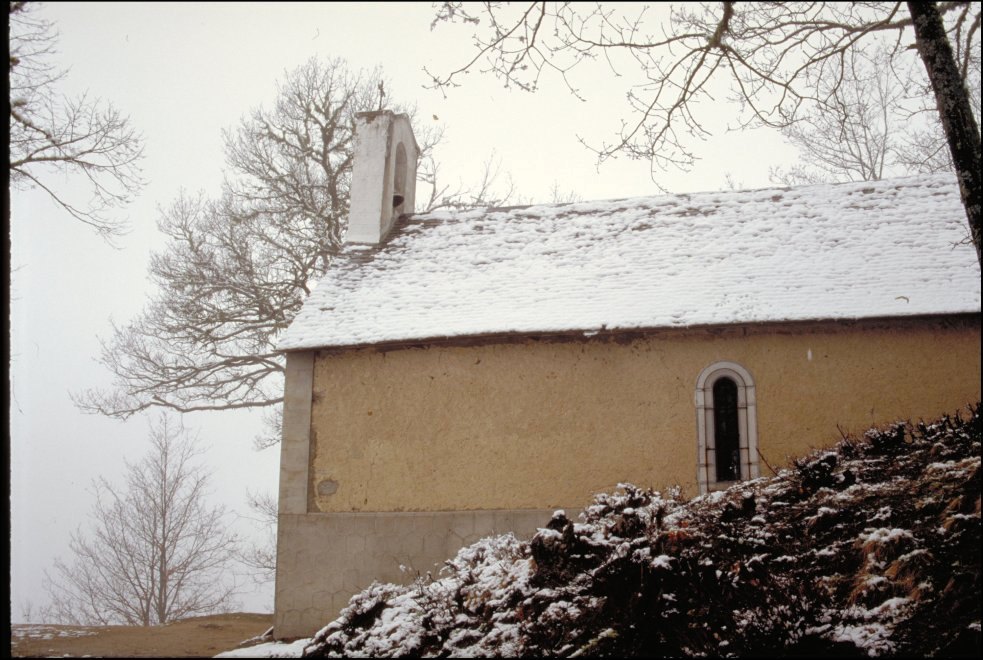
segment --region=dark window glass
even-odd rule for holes
[[[732,481],[740,479],[740,438],[738,412],[738,394],[736,382],[729,378],[721,378],[714,383],[713,390],[716,477],[716,481]]]

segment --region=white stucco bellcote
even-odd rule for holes
[[[381,242],[400,215],[414,213],[417,161],[419,152],[408,116],[385,110],[357,113],[355,124],[353,172],[350,193],[350,209],[346,243],[377,244]]]

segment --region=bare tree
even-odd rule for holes
[[[916,106],[909,111],[900,113],[905,124],[904,141],[899,147],[896,156],[899,164],[910,172],[932,172],[955,169],[935,94],[928,80],[916,86],[916,93],[913,98]],[[958,67],[959,75],[967,88],[971,111],[978,126],[981,114],[981,49],[977,47],[963,50]],[[976,23],[975,31],[979,31],[979,17],[977,12]],[[957,38],[956,43],[963,42]]]
[[[276,562],[276,533],[278,518],[278,503],[277,498],[274,494],[249,492],[247,502],[249,507],[253,513],[253,520],[261,530],[262,536],[260,541],[244,547],[239,554],[239,561],[252,570],[254,578],[257,582],[262,583],[270,582],[275,578]]]
[[[511,200],[516,193],[514,183],[508,174],[504,174],[505,180],[504,189],[500,189],[500,179],[503,175],[501,160],[493,153],[484,161],[479,180],[474,185],[468,186],[459,180],[453,189],[450,184],[443,184],[440,175],[440,167],[431,151],[422,157],[418,170],[418,180],[431,188],[429,198],[421,204],[421,212],[425,213],[442,208],[462,209],[486,206],[500,206]]]
[[[918,68],[925,68],[919,63],[906,58],[899,61],[885,58],[883,52],[867,53],[855,48],[847,56],[843,80],[831,88],[822,80],[817,87],[827,101],[822,105],[814,104],[804,107],[796,121],[781,129],[782,134],[799,150],[801,161],[790,168],[773,168],[770,173],[773,182],[790,185],[836,181],[878,180],[886,177],[922,173],[953,171],[954,166],[932,92],[928,84],[919,84]],[[966,59],[966,80],[973,114],[978,122],[980,114],[980,57],[977,52]]]
[[[181,195],[161,212],[158,226],[168,239],[166,247],[151,258],[150,278],[159,290],[140,317],[115,329],[112,337],[103,343],[100,361],[116,376],[112,390],[83,392],[74,399],[83,410],[123,418],[154,406],[186,411],[273,407],[281,402],[284,360],[275,350],[275,339],[287,327],[339,249],[347,221],[355,113],[378,108],[386,84],[379,71],[353,74],[342,60],[312,60],[288,74],[278,88],[273,109],[258,108],[224,135],[227,166],[222,195],[210,200],[202,193]],[[488,174],[477,196],[462,188],[450,193],[438,180],[432,149],[442,136],[439,128],[416,128],[423,159],[422,176],[433,188],[431,205],[477,204],[490,200],[494,179]],[[256,442],[261,447],[277,442],[278,411],[269,414],[270,428]]]
[[[48,58],[54,51],[57,36],[51,23],[37,17],[35,3],[9,2],[9,106],[10,110],[9,159],[10,183],[15,186],[40,188],[74,218],[90,226],[107,239],[125,232],[126,222],[109,216],[110,211],[128,203],[143,186],[139,165],[143,152],[142,139],[131,126],[128,119],[112,106],[85,96],[71,99],[58,94],[57,84],[66,74],[49,63]],[[87,180],[92,196],[87,204],[72,201],[64,194],[54,189],[48,179],[50,172],[65,172],[82,176]]]
[[[583,201],[582,197],[574,190],[570,189],[563,191],[558,183],[555,179],[550,188],[550,203],[555,204],[569,204]]]
[[[27,624],[36,623],[36,615],[43,615],[42,608],[35,609],[34,603],[31,599],[27,599],[20,604],[20,622]]]
[[[127,464],[125,484],[118,488],[102,477],[94,482],[96,501],[88,534],[79,529],[70,538],[71,561],[56,560],[52,574],[46,573],[46,585],[51,603],[49,611],[58,621],[77,624],[161,625],[177,619],[224,610],[233,604],[234,585],[228,582],[227,570],[234,560],[238,539],[226,529],[224,507],[206,504],[209,475],[196,462],[196,442],[181,424],[163,415],[150,431],[151,450],[138,464]]]
[[[841,83],[828,89],[823,80],[818,87],[827,102],[822,106],[814,104],[801,112],[798,120],[781,129],[782,134],[800,151],[800,162],[788,169],[774,168],[770,173],[773,181],[787,185],[847,180],[854,181],[881,180],[898,160],[896,154],[905,140],[906,124],[900,112],[907,95],[903,84],[897,82],[889,63],[871,61],[864,53],[852,52],[846,58],[848,69]]]
[[[845,3],[763,2],[673,5],[665,16],[651,16],[660,9],[554,2],[509,4],[446,2],[438,9],[434,22],[460,21],[486,27],[475,34],[476,55],[450,74],[431,74],[434,87],[445,89],[458,85],[458,79],[473,68],[488,71],[523,90],[535,91],[544,72],[557,73],[577,97],[584,96],[573,79],[574,69],[587,60],[602,60],[627,81],[627,108],[615,141],[594,146],[600,162],[619,154],[650,161],[653,172],[673,166],[687,169],[696,159],[692,140],[707,137],[700,101],[714,101],[714,80],[723,77],[743,109],[736,126],[788,127],[812,109],[825,110],[836,102],[828,93],[839,88],[848,77],[850,56],[860,51],[900,62],[921,56],[945,132],[961,189],[973,242],[980,258],[980,133],[969,104],[966,83],[970,62],[980,51],[980,3],[956,1],[943,3],[857,2]]]

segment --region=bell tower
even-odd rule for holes
[[[356,114],[354,142],[354,155],[348,227],[345,243],[378,244],[383,240],[400,215],[414,212],[417,161],[419,152],[408,116],[384,110]]]

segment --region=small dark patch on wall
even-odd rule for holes
[[[331,479],[321,480],[317,485],[317,492],[318,496],[330,496],[337,492],[338,488],[338,482]]]

